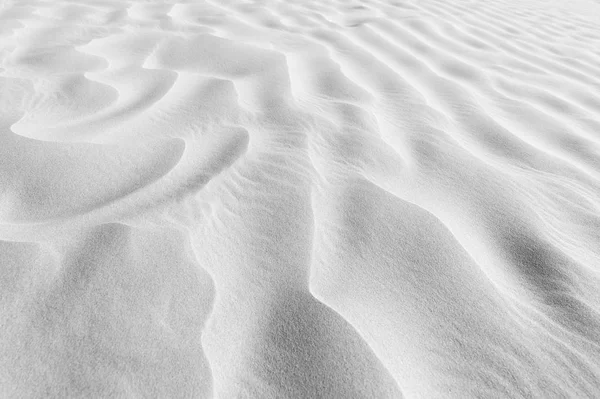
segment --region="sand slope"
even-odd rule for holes
[[[600,54],[599,3],[590,0],[560,1],[272,0],[54,1],[44,0],[0,0],[0,397],[15,398],[594,398],[600,396]]]

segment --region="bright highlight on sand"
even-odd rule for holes
[[[0,0],[0,398],[209,398],[306,399],[455,398],[600,398],[600,2],[587,0]]]

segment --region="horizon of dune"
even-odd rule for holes
[[[492,2],[472,0],[0,0],[0,398],[429,398],[600,398],[600,50],[599,1],[503,0]]]

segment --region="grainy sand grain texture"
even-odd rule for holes
[[[587,0],[0,0],[0,398],[135,398],[380,399],[387,398],[600,398],[600,2]]]

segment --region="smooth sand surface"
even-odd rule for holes
[[[594,0],[517,0],[0,0],[0,398],[333,398],[600,398],[600,4]]]

